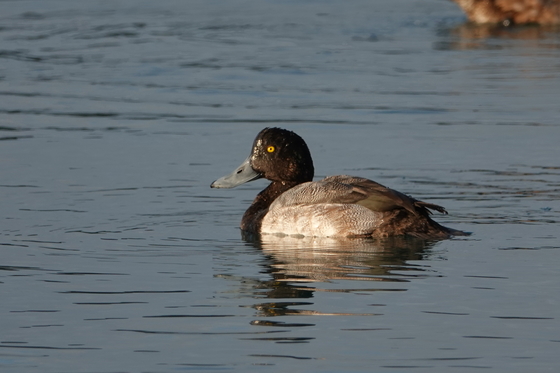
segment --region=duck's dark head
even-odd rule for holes
[[[217,180],[210,186],[214,188],[232,188],[241,184],[263,177],[274,182],[281,182],[295,184],[311,181],[314,174],[313,162],[308,148],[304,140],[294,132],[278,128],[264,128],[257,136],[254,141],[251,153],[247,159],[232,173]]]
[[[314,173],[313,162],[308,148],[304,140],[294,132],[278,128],[265,128],[259,133],[254,142],[250,157],[250,162],[253,169],[267,179],[274,181],[289,181],[304,182],[312,180]]]

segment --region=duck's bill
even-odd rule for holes
[[[211,188],[232,188],[245,183],[258,179],[263,176],[252,169],[250,162],[250,157],[248,157],[243,163],[230,174],[220,178],[215,181],[211,184]]]

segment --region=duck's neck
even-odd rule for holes
[[[274,200],[286,191],[299,184],[299,182],[273,181],[269,186],[259,193],[250,206],[244,214],[240,226],[242,230],[255,233],[259,233],[263,217]]]

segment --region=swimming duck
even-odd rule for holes
[[[330,176],[318,181],[313,182],[314,170],[313,162],[308,146],[300,136],[291,131],[278,128],[265,128],[259,133],[254,141],[251,154],[241,165],[230,174],[211,183],[211,188],[232,188],[244,183],[264,177],[272,182],[259,193],[242,217],[241,229],[246,232],[260,234],[277,234],[324,237],[382,237],[404,235],[426,238],[446,238],[456,235],[465,235],[464,232],[444,227],[430,218],[431,210],[447,213],[443,207],[418,200],[365,178],[344,175]]]
[[[466,14],[470,21],[477,23],[487,23],[500,24],[507,26],[514,24],[560,24],[560,0],[451,0],[459,5]]]

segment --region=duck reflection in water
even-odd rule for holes
[[[262,272],[271,275],[271,280],[258,282],[250,281],[260,297],[275,299],[309,299],[314,297],[314,293],[319,291],[336,292],[385,292],[406,291],[404,283],[420,278],[436,275],[430,267],[409,262],[421,260],[427,256],[433,255],[431,248],[438,242],[409,237],[392,237],[381,239],[357,238],[299,237],[280,235],[258,235],[243,232],[243,239],[253,246],[261,250],[266,257],[265,268]],[[298,301],[284,302],[263,302],[253,306],[261,316],[316,314],[326,314],[318,311],[293,309],[299,305],[309,305],[313,303]],[[336,283],[335,288],[323,286],[319,283]]]
[[[331,280],[346,280],[385,281],[394,282],[407,281],[407,276],[401,274],[397,275],[392,272],[397,268],[400,272],[409,270],[422,271],[420,267],[406,264],[411,260],[421,260],[424,256],[429,254],[427,250],[434,246],[436,242],[410,237],[390,237],[381,239],[363,238],[307,237],[298,237],[282,235],[254,235],[245,233],[243,239],[259,249],[272,260],[269,271],[276,281],[295,282],[325,282]]]

